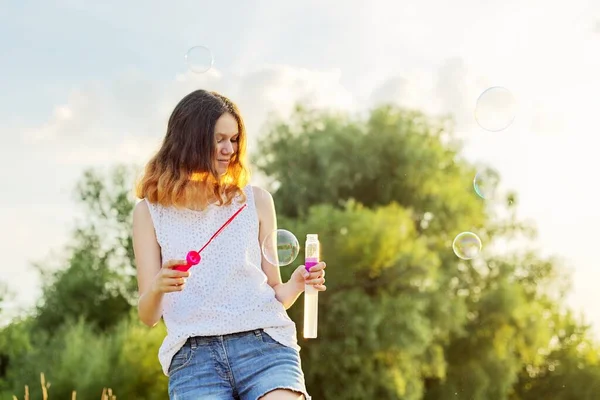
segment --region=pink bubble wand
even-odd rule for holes
[[[230,224],[237,216],[248,204],[244,204],[241,208],[234,213],[213,235],[204,245],[199,251],[189,251],[186,257],[186,264],[177,265],[172,268],[179,271],[188,271],[192,266],[197,265],[201,261],[201,257],[200,253],[224,230],[226,226]]]

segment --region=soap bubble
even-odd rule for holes
[[[195,46],[190,48],[186,54],[185,57],[188,67],[192,72],[199,73],[204,73],[211,69],[214,63],[214,59],[212,53],[210,49],[204,46]]]
[[[496,86],[487,89],[477,99],[475,110],[475,118],[480,127],[486,130],[494,132],[500,131],[509,127],[515,119],[516,109],[516,100],[510,91],[503,87]]]
[[[477,171],[472,183],[474,191],[480,198],[488,200],[496,198],[496,193],[499,183],[499,177],[497,173],[492,169],[488,168],[482,168]]]
[[[482,243],[479,237],[475,234],[471,232],[462,232],[456,236],[452,244],[453,250],[456,256],[464,260],[469,260],[476,257],[480,252],[482,247]]]
[[[490,181],[486,178],[488,178],[485,173],[479,172],[481,173],[477,173],[473,180],[473,186],[475,191],[477,195],[483,199],[490,198],[491,192]]]
[[[291,232],[279,228],[278,230],[271,232],[264,240],[262,244],[262,253],[266,260],[273,265],[280,266],[285,266],[291,264],[297,257],[299,253],[300,247],[298,240]]]

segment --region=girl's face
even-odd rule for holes
[[[214,161],[217,172],[222,175],[226,174],[232,157],[238,150],[238,140],[239,136],[237,120],[230,113],[225,113],[216,121],[214,136],[215,134],[216,152]]]

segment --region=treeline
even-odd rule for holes
[[[497,255],[489,250],[494,242],[522,237],[535,238],[535,229],[515,219],[516,193],[485,201],[476,196],[471,185],[474,175],[485,168],[492,186],[500,180],[495,170],[473,165],[462,158],[449,121],[385,105],[371,111],[366,118],[298,108],[290,121],[273,120],[266,128],[252,162],[270,181],[279,216],[279,227],[293,232],[302,242],[306,234],[318,232],[327,264],[327,291],[320,296],[319,339],[305,342],[301,336],[302,298],[288,311],[297,324],[308,388],[315,399],[538,400],[597,399],[600,387],[599,348],[585,324],[564,307],[565,276],[559,263],[528,251]],[[66,398],[76,389],[78,398],[97,398],[107,386],[121,399],[166,399],[166,378],[162,375],[156,354],[165,332],[162,325],[151,330],[137,321],[135,306],[137,293],[131,234],[132,188],[136,167],[118,166],[107,173],[89,169],[75,189],[87,216],[73,233],[60,258],[35,265],[44,279],[43,295],[34,313],[15,320],[0,331],[0,398],[23,397],[24,385],[29,385],[32,399],[43,398],[38,376],[45,374],[51,399]],[[485,245],[481,257],[470,261],[459,260],[451,249],[452,239],[463,230],[477,233]],[[284,281],[302,258],[281,270]]]

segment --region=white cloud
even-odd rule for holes
[[[88,165],[97,165],[121,162],[144,162],[157,148],[163,137],[169,115],[178,101],[189,92],[199,88],[219,91],[238,103],[252,137],[257,135],[269,112],[274,112],[282,116],[288,115],[298,101],[318,107],[327,107],[347,109],[354,107],[353,96],[340,83],[340,70],[316,71],[273,64],[239,76],[224,77],[217,69],[204,74],[185,73],[177,76],[173,81],[160,85],[132,72],[113,83],[95,83],[73,92],[66,103],[56,107],[50,120],[42,125],[29,128],[24,133],[25,142],[34,147],[51,149],[53,159],[59,164]]]
[[[433,83],[427,74],[419,71],[410,71],[403,75],[391,77],[375,87],[371,93],[369,99],[369,106],[376,106],[383,103],[388,103],[395,104],[410,109],[416,109],[430,113],[435,113],[439,111],[439,105],[437,101],[433,100],[431,94],[433,90]]]
[[[115,83],[94,82],[72,91],[66,103],[55,107],[51,119],[42,125],[28,128],[24,134],[24,139],[33,146],[50,146],[59,152],[64,148],[67,152],[70,146],[87,146],[92,148],[98,143],[105,145],[118,143],[125,135],[130,134],[140,137],[152,136],[161,131],[161,126],[156,124],[156,117],[160,110],[161,95],[157,84],[131,72]]]

